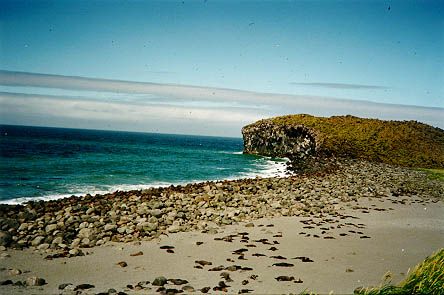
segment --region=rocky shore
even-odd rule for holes
[[[38,293],[57,292],[65,294],[89,293],[98,288],[106,291],[102,294],[115,294],[117,290],[109,287],[116,282],[126,285],[122,292],[159,292],[167,294],[186,292],[257,292],[258,288],[264,292],[289,292],[296,285],[306,288],[316,287],[316,278],[296,277],[297,264],[310,265],[314,258],[303,255],[318,247],[316,255],[322,255],[327,247],[340,252],[350,247],[358,247],[365,252],[375,249],[371,242],[380,243],[363,221],[365,216],[371,220],[371,214],[389,212],[398,206],[424,206],[436,204],[439,212],[444,194],[444,182],[431,180],[422,172],[411,169],[363,161],[342,159],[330,161],[328,169],[321,173],[291,176],[284,178],[263,178],[210,182],[114,193],[103,195],[76,197],[47,202],[31,202],[24,205],[0,205],[0,245],[1,255],[0,288],[13,293],[27,287]],[[81,276],[85,267],[93,269],[98,267],[107,277],[94,273],[99,277]],[[318,265],[313,273],[325,272],[325,280],[338,280],[330,276],[336,271]],[[143,280],[146,268],[151,269],[150,281]],[[298,255],[292,258],[287,256],[293,255],[295,243],[299,245]],[[429,245],[439,244],[433,233]],[[123,252],[113,252],[115,247],[128,249]],[[346,267],[345,274],[355,272],[354,268]],[[58,261],[69,265],[60,270]],[[322,244],[331,242],[339,243],[335,247]],[[35,271],[27,275],[30,264]],[[133,278],[131,282],[121,283],[129,277]],[[181,243],[181,234],[188,235]],[[417,246],[425,251],[420,240]],[[380,207],[382,201],[391,205]],[[165,265],[177,265],[165,270]],[[298,227],[291,218],[297,218]],[[351,292],[345,285],[343,291]],[[228,234],[226,228],[234,228]],[[416,240],[407,242],[412,246]]]
[[[149,240],[164,234],[196,230],[215,234],[219,226],[267,217],[290,216],[338,216],[344,206],[353,206],[353,202],[362,197],[378,198],[383,197],[392,198],[398,202],[410,202],[416,198],[437,201],[444,196],[444,187],[442,182],[428,180],[424,173],[409,169],[361,161],[343,160],[337,163],[337,170],[333,173],[283,178],[251,179],[200,183],[180,186],[114,193],[103,195],[76,197],[47,202],[30,202],[24,205],[1,205],[0,210],[0,246],[10,248],[34,248],[41,251],[53,250],[58,251],[58,255],[72,256],[81,255],[82,249],[105,244],[109,241],[118,242],[127,242],[139,240]]]

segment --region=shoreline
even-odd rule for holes
[[[86,196],[86,195],[97,196],[121,192],[125,192],[141,190],[145,190],[175,186],[185,186],[191,184],[196,184],[209,182],[230,181],[259,178],[282,177],[287,177],[291,175],[291,168],[288,158],[276,158],[261,156],[263,158],[267,160],[268,167],[263,167],[262,170],[255,172],[244,172],[236,177],[231,177],[219,179],[207,180],[196,180],[180,182],[173,182],[169,183],[165,182],[158,182],[154,184],[118,184],[110,186],[110,188],[106,190],[97,190],[78,193],[52,194],[43,196],[31,197],[21,197],[4,200],[0,200],[0,205],[25,205],[27,202],[54,201],[74,197],[80,198]],[[242,153],[240,152],[235,152],[235,154]]]
[[[10,280],[17,284],[32,275],[44,278],[48,283],[41,287],[0,286],[9,293],[21,292],[27,288],[35,293],[73,292],[69,289],[58,290],[59,284],[94,284],[94,292],[102,292],[112,288],[129,293],[153,293],[161,287],[152,284],[157,276],[186,279],[198,294],[207,283],[211,293],[217,292],[219,282],[228,285],[227,291],[231,293],[247,289],[267,293],[304,291],[351,293],[356,287],[378,285],[387,270],[392,270],[395,283],[403,278],[408,269],[444,245],[443,200],[444,186],[442,182],[429,180],[423,172],[389,165],[350,160],[339,164],[335,172],[279,178],[263,178],[210,182],[138,191],[120,192],[104,195],[33,203],[22,206],[0,205],[2,229],[8,225],[12,235],[10,243],[2,252],[0,281]],[[224,268],[235,265],[251,268],[213,271],[207,270],[220,265]],[[196,260],[212,261],[212,267],[194,268]],[[158,248],[163,245],[173,245],[172,254]],[[312,258],[313,263],[291,258],[300,256]],[[276,281],[277,276],[295,277],[290,281]],[[221,278],[221,272],[229,272],[233,281]],[[165,286],[179,290],[184,286],[171,283]],[[281,262],[290,263],[289,268],[272,265]],[[84,272],[79,270],[83,264],[92,266]],[[126,267],[118,266],[118,262],[125,262]],[[137,284],[148,279],[150,284]],[[259,279],[251,279],[251,275],[258,275]],[[254,252],[265,256],[251,256]],[[20,274],[13,274],[13,270],[20,270]],[[141,251],[141,256],[130,256]],[[246,253],[235,251],[244,248]],[[287,259],[270,258],[282,256]],[[323,255],[331,252],[329,257]]]

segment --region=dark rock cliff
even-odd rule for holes
[[[244,145],[244,153],[276,157],[287,157],[291,159],[303,159],[309,156],[315,155],[319,146],[320,141],[315,131],[302,125],[280,125],[274,124],[271,119],[266,119],[244,127],[242,130]]]

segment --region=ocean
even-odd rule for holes
[[[285,159],[278,159],[242,154],[243,143],[241,138],[233,138],[164,134],[40,127],[0,125],[0,203],[18,204],[31,200],[51,200],[75,195],[100,194],[121,190],[143,189],[151,187],[174,185],[203,181],[276,176],[285,175]]]

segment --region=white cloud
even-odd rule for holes
[[[3,120],[7,119],[15,121],[6,123],[20,123],[13,120],[22,120],[25,125],[27,118],[39,118],[43,121],[40,125],[52,117],[57,117],[67,122],[96,122],[102,122],[101,126],[86,126],[90,128],[106,128],[107,123],[114,128],[126,130],[127,128],[119,128],[119,126],[128,126],[135,125],[129,130],[170,132],[175,133],[184,133],[181,129],[183,124],[197,127],[194,131],[190,130],[187,132],[197,133],[201,130],[206,130],[205,134],[211,135],[211,130],[202,127],[207,124],[218,126],[219,130],[214,130],[214,135],[238,136],[238,132],[233,132],[233,129],[225,130],[224,126],[241,126],[267,116],[248,109],[230,108],[204,108],[146,104],[132,104],[115,102],[91,101],[80,99],[74,99],[45,96],[23,95],[0,93],[1,116]]]
[[[60,76],[52,75],[0,71],[0,86],[9,91],[15,89],[22,91],[28,87],[39,87],[38,95],[32,93],[34,88],[28,89],[28,94],[0,92],[1,123],[16,124],[50,125],[54,126],[145,131],[215,135],[239,136],[241,127],[256,120],[272,116],[299,113],[307,113],[320,116],[343,115],[349,114],[362,117],[403,120],[416,120],[443,128],[444,108],[435,108],[387,104],[305,95],[290,95],[252,92],[239,90],[182,85],[147,83]],[[58,96],[56,89],[63,89]]]

